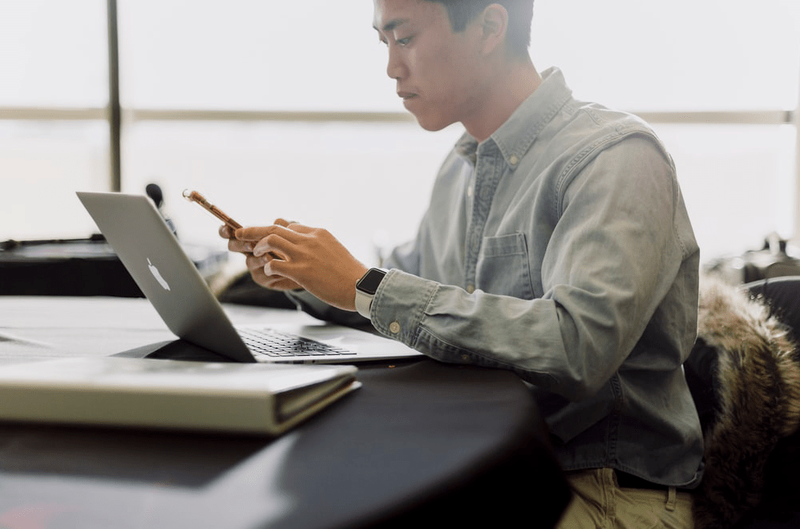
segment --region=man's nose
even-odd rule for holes
[[[387,75],[392,79],[399,79],[403,77],[405,72],[405,66],[399,54],[394,46],[389,45],[389,49],[387,67]]]

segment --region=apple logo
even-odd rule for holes
[[[161,275],[159,271],[156,266],[151,263],[149,257],[147,260],[149,269],[152,274],[158,282],[165,290],[169,291],[170,289],[169,285],[166,281]]]

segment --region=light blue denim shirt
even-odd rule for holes
[[[694,342],[696,330],[699,253],[670,156],[648,126],[636,117],[575,100],[557,68],[543,72],[544,82],[490,138],[480,144],[465,134],[443,164],[434,186],[430,203],[415,240],[394,250],[384,265],[390,269],[371,304],[371,322],[378,331],[440,361],[510,369],[532,385],[553,437],[564,470],[611,467],[666,485],[694,487],[702,474],[702,437],[699,420],[681,368]]]

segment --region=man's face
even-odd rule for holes
[[[473,22],[465,30],[457,33],[453,33],[446,9],[442,4],[420,0],[374,0],[374,27],[378,32],[380,40],[387,45],[388,51],[387,75],[397,81],[396,89],[406,108],[415,116],[422,127],[427,130],[439,130],[455,122],[465,122],[475,113],[479,103],[481,91],[487,86],[486,75],[481,76],[479,68],[480,27]]]

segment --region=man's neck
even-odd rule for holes
[[[504,69],[497,71],[496,81],[492,82],[484,100],[475,113],[467,119],[462,122],[469,134],[479,142],[483,141],[493,134],[538,87],[542,83],[542,78],[532,63],[528,60],[512,62]]]

